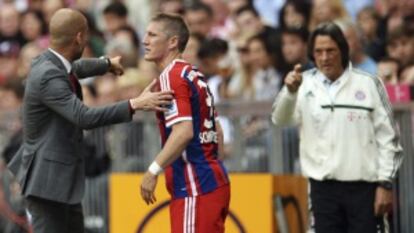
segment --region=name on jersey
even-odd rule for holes
[[[199,136],[200,142],[201,144],[214,143],[218,143],[217,134],[215,131],[211,130],[209,131],[205,131],[200,133]]]

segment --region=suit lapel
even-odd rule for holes
[[[61,60],[54,54],[48,49],[45,53],[44,53],[47,58],[60,69],[66,73],[66,68]],[[81,86],[77,78],[76,79],[75,83],[74,81],[75,87],[76,93],[75,93],[77,97],[81,100],[83,99],[82,91]],[[70,82],[71,82],[70,80],[69,73],[67,76],[67,80]],[[76,77],[76,74],[75,76]]]

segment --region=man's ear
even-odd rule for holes
[[[178,41],[178,36],[171,36],[173,37],[169,38],[169,47],[167,47],[171,50],[177,48],[178,48],[178,44],[179,40]]]
[[[84,35],[83,34],[82,32],[78,32],[76,35],[76,40],[77,44],[82,44],[82,43],[83,39],[82,41]]]

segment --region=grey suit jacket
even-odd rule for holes
[[[67,72],[62,62],[51,51],[47,51],[34,60],[26,84],[23,106],[23,144],[9,165],[10,170],[15,174],[22,188],[22,194],[27,197],[32,196],[63,203],[72,204],[80,203],[83,198],[85,177],[84,158],[80,156],[80,144],[83,137],[82,130],[115,123],[130,121],[132,117],[129,108],[128,101],[122,101],[107,107],[91,108],[84,105],[77,95],[73,93]],[[108,68],[106,62],[101,59],[82,59],[73,63],[72,71],[80,78],[106,73]]]

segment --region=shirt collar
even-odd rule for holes
[[[165,67],[161,73],[160,77],[161,75],[165,75],[168,71],[169,72],[172,66],[175,66],[173,65],[177,62],[182,62],[186,63],[186,61],[182,59],[177,58],[175,59]]]
[[[72,66],[70,62],[64,57],[60,54],[54,50],[50,48],[49,49],[52,53],[56,55],[63,64],[68,73],[70,73],[70,72],[72,68]]]
[[[352,64],[350,63],[349,65],[344,71],[338,79],[332,82],[329,78],[326,77],[323,73],[318,70],[317,76],[320,82],[325,85],[329,86],[330,85],[339,85],[339,84],[347,79],[349,70],[352,69]]]

